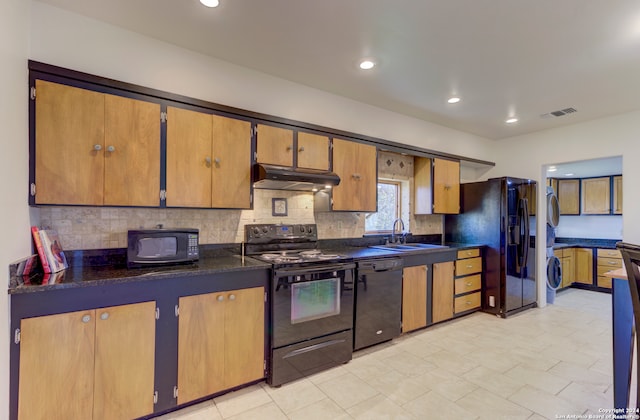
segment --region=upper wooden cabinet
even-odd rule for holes
[[[341,180],[339,185],[333,188],[333,210],[377,212],[377,150],[375,146],[339,139],[333,139],[333,171],[337,173]]]
[[[622,214],[623,203],[622,180],[622,176],[613,176],[613,214]]]
[[[326,136],[303,132],[298,132],[297,141],[297,167],[304,168],[322,170],[329,170],[329,138]]]
[[[155,326],[155,301],[142,303],[23,319],[21,325],[18,419],[113,419],[136,418],[150,414],[154,411]]]
[[[260,163],[282,166],[293,166],[293,143],[294,135],[293,130],[273,126],[262,124],[257,124],[256,144],[257,162]]]
[[[580,215],[580,180],[576,179],[558,179],[558,185],[557,196],[561,215]]]
[[[443,214],[455,214],[459,213],[460,207],[460,166],[459,162],[440,159],[436,158],[432,159],[423,157],[416,157],[414,160],[414,198],[413,203],[415,215],[440,213]]]
[[[435,158],[433,161],[433,212],[439,214],[458,214],[460,211],[460,162]]]
[[[110,205],[135,206],[158,206],[160,201],[160,108],[159,104],[110,95],[36,79],[35,120],[35,204]]]
[[[611,208],[610,192],[611,188],[610,177],[602,177],[598,178],[589,178],[581,180],[582,188],[581,198],[582,204],[582,214],[610,214]]]
[[[265,357],[264,344],[264,287],[251,288],[183,297],[179,299],[180,313],[178,331],[178,405],[230,388],[263,378]]]
[[[251,208],[251,163],[250,159],[251,149],[251,122],[172,107],[167,108],[167,155],[166,178],[166,202],[168,207],[241,208]]]

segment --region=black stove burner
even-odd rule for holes
[[[341,260],[343,256],[336,254],[324,254],[321,250],[313,249],[315,250],[293,251],[284,251],[280,253],[266,253],[255,256],[262,260],[279,264],[288,263],[299,263],[319,261]]]

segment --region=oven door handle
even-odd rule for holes
[[[315,267],[296,268],[278,269],[275,270],[275,277],[279,278],[280,277],[290,276],[303,275],[318,273],[322,273],[336,271],[354,269],[356,264],[331,264],[329,265],[323,265]]]
[[[316,344],[292,351],[283,356],[284,359],[297,356],[305,353],[317,350],[323,348],[338,344],[344,343],[347,340],[343,339],[335,339],[325,342]]]

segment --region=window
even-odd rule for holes
[[[400,217],[401,189],[401,183],[390,181],[379,181],[377,185],[378,191],[377,203],[378,211],[375,213],[370,213],[366,216],[365,223],[365,229],[367,233],[388,232],[392,231],[392,225],[395,220]]]

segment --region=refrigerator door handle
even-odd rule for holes
[[[524,243],[523,258],[523,262],[522,267],[526,267],[528,263],[528,257],[530,245],[530,234],[529,217],[528,200],[525,198],[522,199],[523,203],[523,214],[524,212],[523,218],[520,222],[524,227]]]

